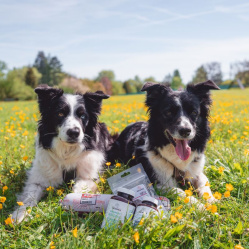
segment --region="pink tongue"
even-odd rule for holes
[[[191,153],[191,149],[188,144],[186,140],[176,140],[176,145],[175,149],[177,154],[181,160],[185,160],[184,161],[188,159]]]

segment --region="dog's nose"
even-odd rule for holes
[[[191,132],[191,129],[189,128],[182,128],[179,130],[179,134],[183,137],[185,137],[185,138],[189,136]]]
[[[81,130],[77,127],[74,127],[76,128],[68,129],[67,134],[70,138],[74,139],[79,137],[80,131]]]

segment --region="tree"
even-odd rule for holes
[[[4,76],[6,71],[7,71],[8,68],[6,63],[4,61],[0,61],[0,79]]]
[[[123,87],[123,83],[118,81],[113,81],[111,82],[112,86],[112,94],[114,95],[125,94],[125,91]]]
[[[137,91],[136,85],[136,81],[135,81],[131,79],[128,80],[123,83],[123,87],[126,93],[136,93]]]
[[[210,80],[214,81],[217,85],[221,84],[223,75],[222,74],[221,68],[221,64],[217,62],[210,62],[212,63],[208,63],[204,65],[205,70],[207,73],[207,78]]]
[[[146,78],[145,77],[144,82],[156,82],[155,78],[152,76]]]
[[[171,88],[177,90],[184,87],[184,83],[183,85],[181,78],[178,76],[174,76],[172,79],[171,84]]]
[[[181,78],[180,73],[178,69],[176,69],[175,71],[174,69],[173,76],[173,77],[177,77]]]
[[[249,86],[249,61],[245,60],[246,61],[236,62],[230,65],[230,73],[232,78],[236,80],[240,80],[243,85],[245,86]]]
[[[108,95],[112,95],[112,86],[111,81],[108,77],[104,76],[105,77],[102,77],[100,81],[106,90],[106,92]]]
[[[37,85],[38,81],[37,83],[36,78],[32,68],[30,66],[27,70],[26,74],[25,75],[25,83],[33,88],[35,88],[38,84]]]
[[[135,83],[136,81],[135,86],[137,90],[137,92],[141,92],[141,91],[143,84],[143,83],[139,76],[136,75],[134,78]]]
[[[196,83],[203,82],[209,79],[208,78],[207,72],[204,67],[203,65],[199,67],[196,71],[194,76],[192,80],[192,83]]]
[[[52,57],[48,56],[50,55],[46,56],[43,51],[39,51],[34,63],[34,67],[38,68],[37,69],[42,75],[40,82],[40,83],[44,83],[50,85],[50,86],[57,85],[60,83],[63,77],[62,69],[62,65],[58,58],[55,56]]]
[[[97,81],[102,81],[100,80],[104,77],[107,77],[110,81],[114,81],[115,79],[115,75],[113,71],[111,70],[103,70],[100,72],[99,73],[96,79],[94,80]]]
[[[172,80],[173,76],[172,78],[171,74],[168,74],[168,76],[167,74],[163,80],[162,84],[169,85],[171,85]]]

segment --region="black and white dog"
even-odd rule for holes
[[[208,119],[211,100],[209,90],[219,89],[217,85],[211,81],[208,81],[194,85],[188,85],[186,90],[182,91],[174,91],[168,86],[148,82],[143,86],[142,91],[147,91],[146,105],[148,108],[149,118],[148,122],[137,122],[126,127],[115,142],[112,148],[108,153],[109,160],[112,161],[118,159],[126,163],[135,155],[135,160],[131,161],[131,166],[138,163],[142,163],[146,172],[153,183],[157,182],[157,186],[163,189],[174,189],[180,196],[184,196],[184,191],[177,187],[189,180],[197,190],[200,197],[206,192],[210,194],[209,202],[214,200],[209,186],[205,186],[208,180],[203,171],[205,160],[204,152],[206,144],[210,136],[210,131]],[[191,197],[191,202],[198,201],[193,197]]]
[[[31,168],[28,174],[28,178],[22,193],[18,198],[24,205],[20,207],[13,213],[12,218],[19,223],[25,216],[25,210],[27,206],[32,206],[36,205],[43,195],[46,188],[50,186],[55,187],[63,183],[65,172],[75,171],[76,178],[76,182],[73,188],[73,192],[80,193],[83,191],[92,191],[96,190],[96,184],[94,180],[98,179],[100,173],[106,158],[106,152],[111,145],[113,139],[108,132],[104,123],[99,123],[98,119],[101,109],[102,99],[107,99],[109,96],[100,91],[93,93],[88,92],[83,95],[77,94],[64,94],[62,90],[42,85],[34,89],[38,96],[38,100],[41,118],[38,124],[38,133],[36,143],[36,154]]]

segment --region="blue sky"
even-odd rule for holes
[[[249,1],[213,0],[204,1],[198,0],[140,0],[135,1],[129,0],[91,0],[87,1],[81,0],[45,0],[41,1],[35,0],[0,0],[0,59],[6,62],[9,68],[19,67],[33,63],[38,51],[42,50],[47,54],[55,55],[62,61],[64,70],[79,77],[93,78],[103,69],[109,69],[114,70],[117,80],[125,80],[138,75],[142,78],[154,76],[157,81],[162,81],[164,77],[175,69],[179,69],[185,83],[190,81],[197,67],[204,63],[215,61],[221,62],[223,70],[225,74],[224,78],[229,78],[229,66],[231,62],[249,59]]]

